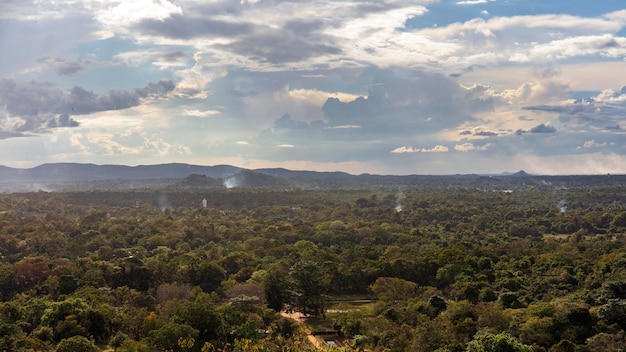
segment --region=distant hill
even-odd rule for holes
[[[190,188],[207,187],[223,187],[223,179],[218,179],[212,178],[205,175],[195,174],[191,174],[173,185],[176,187]]]
[[[269,187],[278,187],[283,188],[288,187],[291,185],[288,179],[274,176],[259,172],[248,170],[242,170],[238,173],[230,176],[225,179],[223,183],[226,188],[246,188]]]
[[[150,179],[183,178],[193,174],[204,175],[213,178],[226,178],[242,170],[241,168],[227,165],[207,166],[202,166],[177,163],[154,165],[126,166],[120,165],[104,165],[69,163],[50,163],[27,169],[18,169],[6,167],[0,168],[0,178],[4,181],[83,181],[117,179]]]
[[[467,187],[491,190],[511,190],[532,187],[552,190],[578,186],[626,184],[626,175],[541,176],[528,174],[524,170],[513,173],[493,175],[373,175],[369,174],[353,175],[343,172],[298,171],[281,168],[267,168],[250,170],[228,165],[204,166],[176,163],[134,166],[69,163],[50,163],[31,168],[15,168],[0,166],[0,192],[51,190],[128,189],[147,188],[263,188],[286,189],[358,189],[378,187]]]
[[[515,173],[509,174],[509,176],[516,177],[528,177],[533,176],[523,171],[525,170],[521,170]],[[506,173],[502,175],[507,175]]]

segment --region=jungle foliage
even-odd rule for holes
[[[280,315],[279,311],[296,311],[328,323],[342,345],[327,350],[412,351],[621,351],[626,342],[626,205],[626,187],[612,185],[559,188],[533,187],[508,192],[466,187],[413,187],[323,191],[242,189],[224,190],[160,190],[0,193],[0,351],[80,351],[112,349],[116,351],[311,351],[317,349],[307,341],[303,327]],[[337,309],[336,300],[347,297],[374,297],[373,305]]]

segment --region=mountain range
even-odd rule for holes
[[[368,174],[354,175],[343,172],[298,171],[281,168],[268,168],[251,170],[229,165],[204,166],[179,163],[134,166],[82,164],[78,163],[50,163],[31,168],[15,168],[0,166],[0,191],[55,190],[80,189],[120,189],[156,187],[192,188],[197,187],[242,188],[309,189],[357,188],[377,186],[443,186],[452,185],[503,189],[533,186],[568,187],[580,185],[626,183],[626,175],[541,176],[529,174],[523,171],[493,175],[407,175],[403,176],[391,175],[374,175]]]

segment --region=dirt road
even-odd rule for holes
[[[300,325],[305,327],[307,334],[307,338],[318,350],[322,350],[324,346],[324,343],[314,336],[305,324],[305,320],[306,320],[305,316],[301,313],[297,312],[293,312],[289,313],[285,311],[281,311],[281,315],[284,317],[289,318],[295,321]]]

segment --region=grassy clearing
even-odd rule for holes
[[[357,310],[362,311],[366,314],[372,312],[377,300],[374,296],[367,296],[347,295],[345,296],[335,296],[331,299],[327,308],[328,313],[351,311]]]
[[[343,296],[333,296],[330,300],[326,312],[326,318],[314,317],[307,318],[304,322],[312,332],[328,332],[333,331],[333,323],[337,317],[348,312],[357,311],[361,312],[365,315],[372,314],[375,305],[377,301],[375,297],[371,296],[355,295],[347,295]]]

